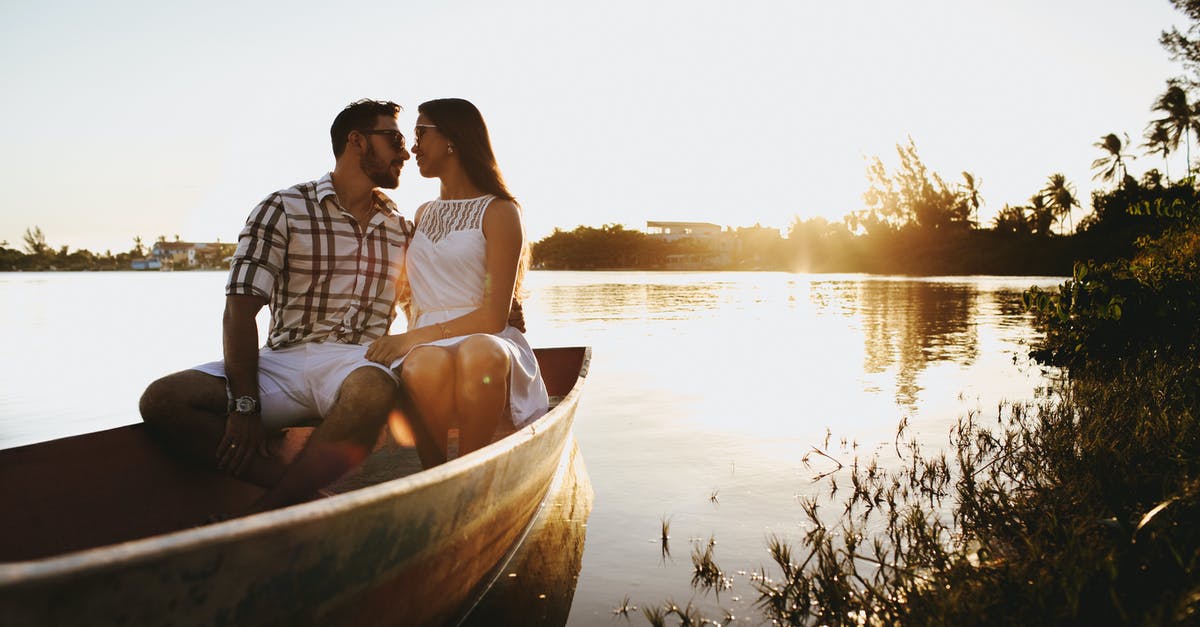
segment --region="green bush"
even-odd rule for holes
[[[1137,240],[1135,257],[1101,264],[1091,262],[1075,264],[1073,278],[1063,283],[1055,293],[1033,287],[1024,294],[1024,304],[1035,313],[1045,335],[1031,354],[1042,363],[1071,368],[1101,368],[1146,352],[1165,357],[1195,355],[1198,347],[1200,308],[1200,228],[1185,224],[1155,237],[1144,237]]]

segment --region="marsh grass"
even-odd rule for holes
[[[713,554],[716,543],[715,537],[710,537],[706,542],[694,541],[691,555],[693,567],[692,587],[704,591],[714,590],[719,598],[720,593],[731,588],[733,584],[732,578],[726,577],[724,573],[716,563]]]
[[[817,497],[801,501],[809,529],[794,549],[775,538],[768,543],[772,560],[784,577],[754,581],[765,617],[787,624],[1173,624],[1200,620],[1200,431],[1197,427],[1196,398],[1200,382],[1195,364],[1168,365],[1149,357],[1125,364],[1116,380],[1075,377],[1062,388],[1057,402],[1000,406],[993,421],[972,413],[960,419],[951,434],[949,454],[925,455],[915,441],[904,442],[904,426],[898,429],[896,449],[904,463],[897,471],[882,471],[875,461],[851,464],[847,478],[850,488],[836,522],[829,524],[819,515]]]
[[[637,606],[632,604],[631,599],[627,594],[618,607],[613,610],[613,614],[619,616],[626,618],[628,621],[629,613],[638,609]]]
[[[725,613],[726,620],[716,620],[705,617],[691,601],[684,607],[680,607],[669,599],[664,605],[643,608],[643,614],[653,627],[664,627],[667,623],[667,618],[673,617],[679,627],[703,627],[709,625],[725,625],[733,620],[732,615]]]
[[[665,515],[661,517],[661,536],[660,540],[661,558],[664,560],[670,558],[670,547],[669,543],[670,533],[670,519]]]
[[[927,454],[901,423],[892,449],[900,456],[883,466],[876,457],[849,460],[842,471],[821,480],[832,487],[800,499],[804,533],[791,545],[774,536],[766,543],[772,567],[750,578],[764,621],[787,625],[848,624],[1000,624],[1004,625],[1181,624],[1200,622],[1200,430],[1197,424],[1200,365],[1169,363],[1148,356],[1122,364],[1116,378],[1093,379],[1080,375],[1057,383],[1056,392],[1039,403],[1001,404],[993,414],[974,412],[960,418],[951,431],[947,450]],[[712,540],[693,545],[693,587],[707,592],[725,581],[712,556]],[[685,624],[718,622],[668,604],[658,618]]]

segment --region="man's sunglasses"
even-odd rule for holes
[[[359,132],[365,135],[384,135],[389,137],[392,147],[397,150],[403,150],[405,147],[405,137],[400,131],[393,129],[376,129],[374,130],[363,130]]]

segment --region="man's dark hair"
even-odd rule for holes
[[[335,158],[341,157],[348,142],[349,132],[356,131],[372,130],[378,116],[386,116],[397,118],[402,108],[394,102],[368,99],[363,99],[352,103],[344,108],[336,117],[330,129],[333,150]]]

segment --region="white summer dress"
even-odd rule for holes
[[[478,198],[458,200],[433,200],[424,205],[407,253],[406,269],[418,318],[413,322],[413,328],[429,326],[459,317],[481,307],[486,281],[486,242],[482,228],[483,217],[494,196],[487,195]],[[511,365],[509,405],[512,424],[519,428],[544,414],[548,407],[548,395],[532,350],[521,331],[507,325],[497,336],[509,352]],[[436,346],[455,346],[470,336],[458,336],[427,343]]]

